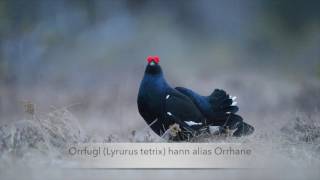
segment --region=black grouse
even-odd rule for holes
[[[186,88],[180,87],[173,88],[169,86],[165,79],[161,68],[159,64],[159,56],[149,56],[147,59],[148,62],[143,79],[140,86],[137,103],[140,114],[155,133],[162,137],[169,137],[170,140],[178,141],[189,140],[193,137],[201,134],[210,132],[209,127],[212,126],[219,126],[224,130],[235,130],[232,136],[239,136],[252,134],[254,130],[252,126],[244,122],[240,116],[235,114],[238,110],[238,106],[235,106],[234,97],[229,96],[225,91],[217,89],[209,96],[202,96]]]

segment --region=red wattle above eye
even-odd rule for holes
[[[157,65],[160,61],[160,58],[158,56],[154,56],[154,60]]]
[[[147,62],[150,63],[152,62],[154,58],[152,57],[154,56],[148,56],[147,58]]]
[[[160,58],[157,56],[148,56],[147,58],[147,62],[150,63],[153,61],[157,64],[160,62]]]

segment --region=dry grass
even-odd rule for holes
[[[111,142],[164,142],[165,140],[152,133],[148,127],[143,128],[139,130],[133,130],[128,132],[127,137],[114,133],[105,137],[93,136],[87,134],[80,125],[77,118],[68,110],[68,107],[59,108],[55,108],[47,114],[41,115],[37,114],[37,110],[35,105],[28,105],[33,107],[33,111],[26,111],[30,119],[18,121],[13,123],[0,126],[0,169],[7,169],[6,176],[13,176],[11,169],[23,169],[26,167],[32,167],[33,174],[38,177],[43,177],[45,173],[38,171],[39,167],[48,167],[57,166],[56,163],[64,163],[64,150],[67,145],[71,143],[92,142],[102,142],[106,143]],[[255,161],[260,162],[266,167],[270,167],[274,168],[268,173],[276,174],[280,169],[294,167],[301,169],[308,168],[309,170],[301,170],[305,173],[311,173],[320,166],[320,158],[319,154],[320,150],[319,112],[314,112],[313,116],[300,113],[291,117],[286,117],[287,123],[282,126],[273,125],[265,128],[275,128],[271,129],[257,130],[252,136],[237,138],[225,135],[215,135],[203,134],[189,140],[192,142],[216,142],[245,143],[255,148],[256,153],[260,156]],[[252,177],[252,174],[260,172],[252,170],[253,171],[240,173],[241,177]],[[60,171],[55,170],[51,173],[54,178]],[[294,174],[285,177],[293,177],[300,174],[298,170]],[[309,177],[317,177],[316,173],[306,175]],[[69,174],[73,176],[82,172],[77,171]],[[201,175],[206,178],[213,173],[208,173]],[[265,177],[274,176],[265,172]],[[225,178],[225,173],[218,176]],[[257,178],[261,176],[256,174]],[[13,175],[17,177],[20,175]]]

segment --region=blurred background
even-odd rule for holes
[[[113,177],[125,179],[134,177],[160,179],[174,178],[179,170],[179,177],[185,179],[212,179],[212,177],[223,179],[265,179],[269,177],[291,179],[315,179],[319,178],[320,155],[320,1],[312,0],[147,0],[0,0],[0,171],[4,178],[9,177],[32,179],[76,177],[80,179]],[[266,164],[267,169],[161,170],[111,170],[102,171],[97,169],[55,169],[66,163],[60,151],[65,152],[63,146],[76,142],[131,142],[148,141],[157,142],[144,121],[138,113],[136,101],[139,87],[149,55],[158,55],[167,81],[173,86],[184,86],[206,96],[216,88],[224,89],[232,95],[238,97],[239,113],[247,123],[252,124],[256,130],[254,134],[248,137],[223,139],[220,142],[244,142],[257,149],[258,157],[256,161]],[[219,142],[214,137],[207,142]],[[54,110],[68,108],[68,112]],[[49,168],[36,168],[39,164]],[[37,115],[39,121],[29,115]],[[18,158],[27,160],[15,162]]]
[[[144,129],[146,125],[137,110],[136,101],[139,85],[144,73],[147,55],[159,55],[166,78],[172,86],[185,86],[205,95],[210,93],[216,88],[222,88],[231,94],[237,96],[241,114],[247,122],[254,125],[258,131],[263,130],[265,126],[276,122],[289,120],[296,112],[311,113],[318,111],[320,105],[320,2],[316,0],[301,1],[297,0],[232,0],[228,1],[208,0],[185,1],[181,0],[71,0],[0,0],[0,124],[25,119],[23,104],[27,101],[34,103],[38,114],[50,112],[50,108],[70,106],[70,110],[80,121],[86,131],[104,136],[114,133],[127,135],[132,129]]]

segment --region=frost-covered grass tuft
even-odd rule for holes
[[[126,133],[121,132],[117,133],[113,133],[105,136],[91,135],[86,133],[81,126],[77,118],[66,108],[57,108],[44,115],[38,115],[34,107],[30,109],[29,106],[27,113],[32,116],[30,118],[12,123],[0,126],[0,159],[3,163],[0,167],[15,160],[26,160],[26,162],[34,161],[38,159],[45,163],[51,163],[56,160],[63,160],[66,147],[71,144],[76,143],[92,143],[96,142],[100,143],[121,142],[169,142],[153,133],[148,126],[142,129],[130,130]],[[311,115],[300,113],[291,117],[288,116],[280,120],[288,122],[279,127],[272,123],[267,127],[258,127],[253,135],[238,138],[225,134],[209,134],[205,133],[191,139],[187,142],[195,142],[244,143],[255,148],[256,153],[262,156],[268,154],[272,154],[273,160],[281,162],[293,162],[294,165],[313,163],[320,164],[320,126],[319,111]]]
[[[287,144],[291,144],[296,146],[298,145],[311,149],[311,151],[316,153],[316,154],[315,158],[319,158],[320,160],[319,152],[320,154],[320,115],[319,111],[314,113],[310,115],[308,115],[303,113],[299,113],[293,120],[288,122],[285,126],[280,129],[281,132],[287,141]]]
[[[0,127],[0,157],[2,158],[5,156],[11,156],[17,158],[27,158],[31,155],[41,155],[49,157],[58,157],[63,151],[68,144],[75,143],[85,142],[87,138],[86,133],[82,129],[77,119],[65,107],[60,109],[56,109],[40,118],[36,113],[28,113],[32,115],[32,117],[28,119],[15,122],[11,124],[6,124]]]

